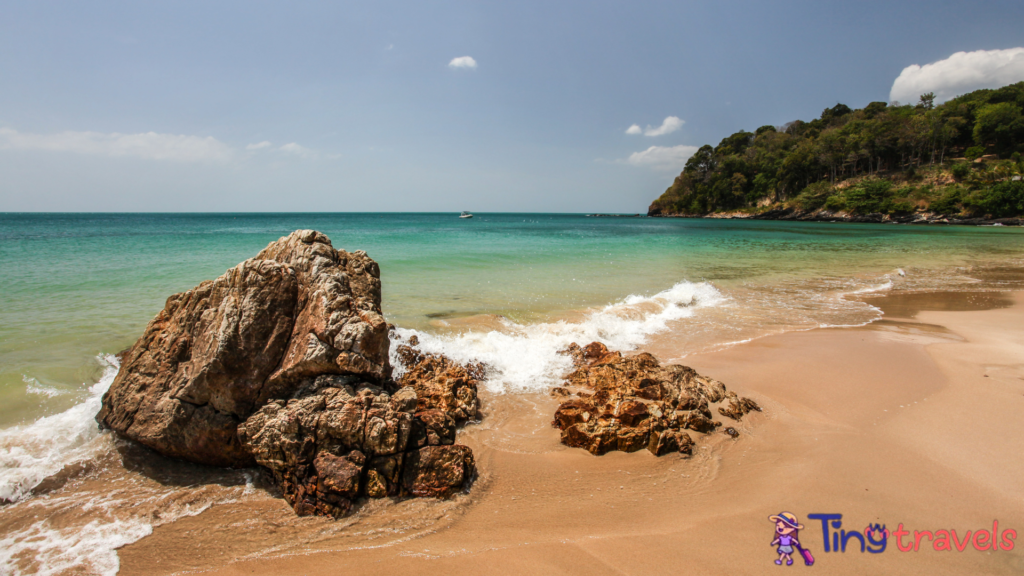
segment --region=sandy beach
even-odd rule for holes
[[[754,574],[805,568],[800,560],[790,567],[774,565],[772,514],[790,510],[805,525],[798,538],[816,559],[815,567],[831,574],[1016,574],[1024,570],[1024,551],[1017,542],[1013,549],[935,551],[926,536],[916,550],[900,551],[893,535],[882,553],[862,552],[856,539],[845,552],[824,552],[821,520],[808,520],[808,514],[842,514],[842,530],[862,532],[870,522],[910,531],[900,539],[904,549],[914,542],[914,531],[955,530],[961,542],[967,530],[1024,530],[1024,502],[1019,489],[1024,470],[1024,440],[1017,431],[1024,404],[1024,293],[967,293],[906,294],[871,299],[886,315],[867,327],[824,329],[767,337],[716,352],[684,358],[684,363],[759,401],[765,412],[744,417],[737,440],[721,433],[701,438],[692,459],[612,452],[601,457],[561,446],[549,421],[557,401],[542,395],[484,397],[484,420],[461,431],[459,441],[473,447],[481,474],[469,493],[447,502],[412,501],[373,503],[346,521],[352,530],[326,530],[330,519],[294,519],[285,502],[271,497],[214,506],[206,512],[156,528],[153,534],[119,550],[122,574],[333,574],[341,570],[365,574],[644,574],[680,571],[695,574]],[[646,349],[667,361],[674,356],[671,334],[654,339]],[[267,543],[308,530],[305,544],[274,550]]]

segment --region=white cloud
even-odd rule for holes
[[[646,129],[641,129],[639,125],[633,124],[626,130],[626,134],[633,135],[643,134],[650,137],[660,136],[674,132],[680,129],[685,122],[676,116],[667,116],[659,127],[654,127],[647,125]]]
[[[660,170],[681,170],[689,158],[699,149],[695,146],[678,145],[669,147],[652,146],[645,150],[631,154],[624,162],[634,166],[643,167],[648,167]]]
[[[477,68],[477,63],[475,59],[469,56],[461,56],[463,57],[458,57],[451,60],[448,65],[451,68],[457,69],[461,68],[468,69],[473,69]]]
[[[905,68],[893,83],[890,94],[890,99],[906,103],[917,103],[921,95],[933,91],[936,96],[936,103],[944,102],[956,96],[983,88],[996,88],[1024,80],[1024,47],[1002,50],[982,50],[971,52],[958,52],[945,59],[922,66],[914,64]]]
[[[313,150],[302,146],[294,142],[293,142],[282,145],[277,150],[290,154],[303,157],[315,157],[317,153]]]
[[[37,150],[97,155],[116,157],[136,157],[148,159],[189,162],[208,161],[228,161],[232,156],[232,148],[212,137],[163,134],[153,132],[132,134],[67,131],[51,135],[23,133],[7,128],[0,128],[0,149]]]
[[[677,117],[673,116],[667,116],[664,120],[661,126],[653,129],[649,126],[647,128],[644,132],[644,136],[659,136],[677,131],[681,128],[684,123],[684,121]]]
[[[263,141],[261,142],[247,145],[245,150],[258,150],[268,148],[272,146],[271,142],[267,141]]]

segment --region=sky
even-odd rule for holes
[[[401,211],[641,212],[668,187],[694,149],[738,131],[814,117],[839,102],[858,108],[872,101],[909,100],[929,89],[945,99],[970,90],[1024,80],[1024,2],[834,2],[821,0],[780,2],[612,2],[599,0],[490,2],[281,2],[247,1],[57,2],[6,0],[0,10],[0,211],[293,212]]]

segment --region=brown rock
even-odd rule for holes
[[[321,376],[311,382],[307,381],[292,399],[271,401],[239,426],[238,434],[244,448],[253,454],[258,464],[269,469],[287,501],[292,504],[297,513],[339,516],[348,513],[353,503],[361,496],[380,498],[406,493],[415,496],[448,497],[464,487],[473,470],[472,451],[464,446],[451,446],[455,438],[455,421],[449,414],[435,409],[416,412],[417,398],[412,387],[398,388],[354,381],[352,376]]]
[[[561,387],[555,387],[551,389],[550,394],[552,397],[559,398],[569,397],[572,393],[568,389]]]
[[[389,456],[377,457],[370,460],[368,466],[366,492],[368,496],[376,498],[387,496],[397,496],[401,490],[401,476],[404,454],[397,454]]]
[[[421,448],[430,445],[449,445],[454,443],[456,431],[456,424],[453,418],[441,410],[432,409],[416,412],[413,424],[413,430],[410,442],[411,447]]]
[[[649,445],[646,448],[656,456],[661,456],[673,452],[677,452],[689,455],[692,454],[693,441],[688,434],[682,431],[673,429],[667,429],[655,434],[651,433]]]
[[[352,461],[357,459],[350,459],[335,456],[327,452],[320,452],[314,461],[314,465],[317,475],[317,490],[322,493],[333,493],[351,500],[359,495],[360,478],[362,471],[361,467]]]
[[[718,412],[722,415],[738,421],[746,414],[752,411],[761,411],[760,407],[756,402],[749,398],[743,397],[738,397],[735,393],[729,392],[727,395],[729,402],[728,407],[719,407]]]
[[[413,496],[446,498],[455,494],[470,480],[475,471],[475,464],[472,452],[468,447],[459,445],[450,445],[446,446],[428,446],[406,454],[406,461],[402,477],[402,485],[405,491]]]
[[[695,410],[678,412],[676,415],[677,426],[682,429],[690,429],[698,432],[705,433],[713,432],[716,427],[716,422],[712,420],[703,413]]]
[[[364,252],[349,253],[334,249],[326,236],[308,229],[286,236],[216,279],[168,298],[165,307],[148,325],[143,335],[126,354],[120,370],[104,399],[98,422],[163,454],[205,464],[236,466],[252,465],[253,458],[240,444],[235,429],[271,398],[288,397],[302,381],[323,374],[348,374],[379,382],[389,377],[387,327],[381,314],[379,268]]]
[[[629,357],[608,350],[603,344],[596,342],[583,347],[573,343],[563,353],[572,356],[575,369],[566,378],[567,384],[582,390],[565,401],[556,409],[552,425],[561,430],[561,442],[567,446],[583,448],[598,456],[614,449],[629,452],[646,448],[657,456],[671,452],[692,453],[693,440],[682,430],[689,429],[704,433],[713,432],[721,424],[712,420],[711,404],[736,397],[721,382],[700,375],[688,367],[677,365],[661,365],[652,355],[644,353]],[[738,400],[740,407],[750,405]]]
[[[556,410],[552,424],[556,428],[563,430],[577,423],[584,423],[589,420],[595,411],[593,404],[585,399],[570,399],[559,406]]]
[[[477,364],[465,365],[457,363],[442,355],[422,353],[412,347],[402,345],[395,350],[407,369],[398,381],[399,386],[414,388],[418,401],[417,410],[422,411],[437,409],[449,414],[458,424],[476,418],[479,407],[477,392],[479,380],[483,377],[484,367]]]

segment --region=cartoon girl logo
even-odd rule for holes
[[[788,512],[781,512],[779,515],[769,516],[769,520],[775,523],[775,538],[769,545],[778,546],[777,551],[780,557],[775,560],[775,564],[782,565],[784,560],[787,566],[793,565],[792,553],[796,550],[801,554],[807,566],[812,566],[814,559],[810,552],[802,547],[798,539],[798,531],[804,528],[798,521],[796,516]]]

